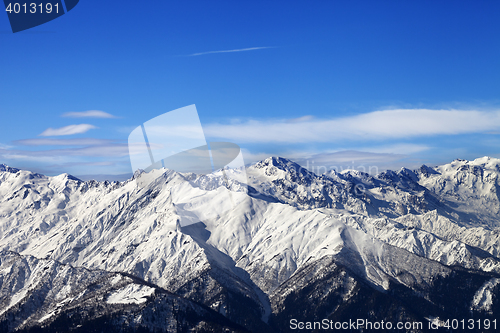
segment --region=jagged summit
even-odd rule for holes
[[[142,175],[145,171],[141,169],[136,170],[133,174],[132,179],[136,179]]]
[[[463,171],[475,166],[495,170],[500,170],[500,159],[486,156],[472,160],[457,159],[448,164],[432,167],[424,165],[417,169],[413,170],[403,167],[398,171],[388,170],[382,172],[377,175],[371,175],[361,171],[350,169],[343,170],[339,172],[335,170],[329,170],[322,174],[316,174],[290,159],[277,156],[272,156],[255,163],[249,168],[262,169],[266,169],[266,172],[270,175],[280,170],[286,173],[295,175],[298,178],[306,178],[310,179],[314,177],[323,175],[335,177],[343,175],[347,176],[352,175],[356,177],[377,177],[382,178],[393,177],[396,175],[404,175],[408,177],[415,177],[437,175],[444,171],[446,173]],[[16,173],[23,170],[9,166],[5,164],[0,164],[0,172]],[[81,179],[69,174],[65,173],[54,177],[62,176],[75,181],[82,181]],[[136,170],[129,180],[135,179],[145,172],[143,170]],[[161,172],[165,172],[169,169],[165,169]]]
[[[53,179],[62,180],[70,180],[80,182],[82,182],[82,180],[74,176],[67,173],[64,173],[57,176],[54,176]]]
[[[403,167],[399,171],[388,170],[381,172],[377,175],[371,175],[361,171],[350,169],[343,170],[340,172],[333,170],[326,171],[323,175],[335,177],[344,175],[348,176],[353,175],[356,177],[377,177],[381,178],[405,176],[415,180],[422,176],[429,177],[429,176],[438,175],[442,173],[458,172],[466,170],[474,170],[474,167],[478,167],[500,171],[500,159],[486,156],[469,161],[462,159],[457,159],[448,164],[432,167],[423,164],[420,168],[413,170]],[[253,168],[270,170],[266,172],[271,175],[279,170],[295,175],[302,174],[303,177],[310,178],[314,175],[321,176],[315,173],[287,158],[277,156],[273,156],[254,164]],[[475,170],[480,170],[476,168]]]
[[[472,160],[456,159],[450,163],[439,166],[436,168],[445,168],[443,169],[458,168],[464,165],[476,166],[480,166],[485,168],[494,169],[498,169],[500,165],[500,159],[492,157],[486,156],[478,158]]]
[[[5,172],[16,173],[21,170],[18,170],[20,169],[9,167],[8,165],[4,164],[0,164],[0,172]]]
[[[8,316],[16,317],[17,328],[32,327],[71,317],[73,309],[85,308],[96,314],[118,313],[130,323],[148,319],[148,308],[162,299],[153,289],[161,288],[199,303],[250,331],[279,332],[289,319],[306,315],[313,319],[327,317],[342,320],[371,313],[379,320],[392,320],[391,314],[398,309],[396,316],[451,318],[458,315],[479,318],[489,313],[500,315],[500,204],[498,160],[458,161],[432,168],[425,165],[414,171],[405,168],[372,176],[357,172],[317,175],[284,158],[272,157],[246,169],[250,197],[242,188],[242,183],[235,181],[229,186],[220,174],[199,176],[164,170],[152,170],[147,186],[139,187],[132,181],[116,184],[76,181],[66,174],[53,177],[36,177],[28,171],[0,173],[0,328]],[[111,273],[101,286],[88,294],[79,288],[79,281],[94,281],[95,275],[121,271],[128,279],[138,278],[141,282],[118,279]],[[41,284],[41,289],[29,288],[34,267],[57,280],[57,284]],[[103,300],[98,306],[86,302],[86,295]],[[2,255],[2,250],[15,251],[22,256]],[[386,310],[388,292],[395,307]],[[193,219],[193,224],[181,225],[182,218]],[[24,276],[25,286],[18,289],[19,276]],[[374,299],[369,307],[365,299]]]
[[[80,182],[84,182],[80,179],[72,175],[67,173],[63,173],[56,176],[51,176],[53,177],[43,175],[38,173],[27,170],[24,170],[16,168],[11,167],[5,164],[0,164],[0,172],[15,173],[21,172],[27,177],[31,179],[34,178],[52,178],[50,179],[61,181],[66,180],[70,180]]]
[[[253,167],[259,169],[274,167],[280,170],[286,171],[290,171],[299,172],[303,170],[308,171],[298,164],[289,159],[281,157],[272,156],[262,161],[256,163]]]
[[[426,165],[422,165],[421,167],[414,171],[417,172],[415,173],[425,176],[423,177],[428,177],[431,175],[435,175],[440,173],[433,168]]]

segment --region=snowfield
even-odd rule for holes
[[[310,301],[301,302],[309,312],[314,298],[330,309],[322,315],[345,316],[343,308],[365,294],[372,298],[399,290],[407,303],[415,298],[427,304],[420,309],[405,309],[403,313],[420,318],[438,318],[436,311],[446,311],[446,300],[435,299],[435,294],[467,282],[467,290],[457,294],[466,305],[463,310],[483,315],[497,314],[500,285],[500,160],[486,157],[471,161],[457,160],[443,166],[386,172],[373,176],[356,171],[332,172],[317,176],[287,159],[272,157],[243,170],[231,169],[204,176],[177,173],[164,168],[123,182],[81,181],[67,174],[49,177],[0,165],[0,258],[0,285],[2,289],[0,321],[23,303],[43,281],[45,272],[57,269],[58,286],[44,297],[36,316],[30,315],[13,327],[24,327],[53,320],[70,304],[77,302],[78,278],[71,278],[76,268],[85,279],[96,279],[98,274],[110,274],[102,303],[108,306],[147,306],[156,299],[158,290],[166,290],[202,304],[250,331],[274,331],[281,320],[295,312],[293,299],[307,290],[316,290]],[[15,266],[7,253],[14,253],[26,263],[21,271]],[[14,282],[22,271],[25,285]],[[136,283],[126,276],[136,277],[149,284]],[[137,186],[138,177],[148,177],[146,181]]]

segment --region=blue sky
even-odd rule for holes
[[[455,158],[472,159],[486,155],[500,157],[500,1],[151,1],[143,3],[81,0],[77,7],[62,17],[30,30],[12,34],[6,14],[0,14],[0,163],[53,175],[66,172],[78,175],[127,173],[131,171],[126,140],[131,131],[145,121],[171,110],[195,103],[208,140],[235,142],[244,149],[244,158],[250,162],[272,155],[289,157],[303,163],[312,162],[326,166],[375,165],[381,171],[386,168],[413,167],[423,163],[433,165],[449,162]]]

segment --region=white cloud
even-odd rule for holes
[[[128,146],[116,144],[117,145],[106,145],[85,147],[81,148],[63,149],[55,149],[34,151],[24,150],[4,150],[0,149],[0,154],[9,155],[30,156],[35,158],[50,157],[48,156],[57,157],[82,156],[85,157],[124,157],[129,155]]]
[[[408,156],[403,154],[383,153],[378,153],[354,150],[344,150],[342,151],[315,154],[305,158],[297,158],[297,163],[304,163],[308,161],[311,165],[316,164],[355,164],[390,162],[402,159]]]
[[[314,116],[310,115],[306,115],[301,117],[289,119],[286,121],[289,123],[297,123],[311,121],[314,119]]]
[[[354,141],[388,139],[409,138],[423,136],[464,134],[500,130],[500,111],[486,112],[482,111],[409,109],[391,110],[377,111],[349,117],[329,119],[322,119],[306,118],[302,121],[290,120],[283,120],[263,121],[251,120],[243,123],[223,124],[210,124],[203,128],[208,137],[222,138],[239,143],[298,143],[331,142],[338,140]]]
[[[264,160],[265,159],[271,156],[277,156],[272,154],[264,152],[256,152],[254,153],[245,148],[241,148],[241,151],[244,161],[245,164],[249,164]]]
[[[113,166],[117,164],[116,162],[105,161],[97,162],[83,162],[79,161],[81,162],[74,162],[64,163],[56,165],[52,165],[48,167],[64,167],[85,166]]]
[[[381,146],[361,148],[357,149],[360,151],[374,153],[378,153],[385,154],[383,153],[398,154],[413,154],[421,152],[428,150],[432,148],[426,145],[414,144],[400,143],[402,144],[397,144]]]
[[[113,145],[108,145],[94,146],[75,149],[69,149],[51,150],[45,151],[45,153],[51,153],[63,156],[66,155],[78,156],[101,157],[121,157],[128,156],[129,154],[128,146],[124,144],[117,144]]]
[[[210,51],[206,52],[196,53],[188,55],[189,56],[197,56],[210,54],[225,53],[241,52],[259,50],[264,49],[275,48],[273,47],[253,47],[249,48],[236,49],[228,50]]]
[[[93,138],[84,138],[62,139],[40,138],[33,139],[26,139],[14,141],[14,143],[18,145],[29,146],[92,146],[110,144],[114,140],[97,139]]]
[[[4,153],[0,152],[0,155],[3,159],[17,161],[27,161],[41,163],[53,163],[61,160],[61,156],[51,156],[35,155],[37,156],[32,155],[27,152],[27,154],[22,153],[24,152]]]
[[[91,129],[94,129],[98,127],[88,124],[80,124],[78,125],[71,125],[56,129],[50,128],[46,129],[43,133],[40,134],[40,136],[60,136],[69,135],[80,134],[85,133]]]
[[[95,110],[88,110],[90,111],[76,112],[68,112],[63,114],[62,117],[77,118],[117,118],[117,117],[113,115],[103,111]]]

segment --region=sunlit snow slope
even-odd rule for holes
[[[499,190],[500,160],[485,157],[474,161],[457,160],[439,167],[423,166],[417,170],[387,171],[375,176],[356,171],[332,172],[318,176],[287,159],[272,157],[247,168],[245,173],[235,170],[225,170],[232,175],[229,179],[221,172],[205,176],[178,173],[168,170],[155,170],[147,176],[151,181],[145,186],[138,186],[134,179],[119,183],[81,181],[67,174],[49,177],[0,165],[0,250],[13,252],[27,258],[36,258],[97,272],[126,274],[154,284],[150,286],[133,285],[111,292],[105,302],[109,305],[140,304],[147,301],[156,288],[161,288],[209,307],[234,323],[251,331],[286,331],[286,318],[307,314],[309,320],[325,318],[344,319],[357,315],[371,316],[375,320],[390,320],[396,317],[417,320],[455,315],[483,317],[499,314],[500,266],[500,210]],[[0,314],[0,322],[7,317],[23,297],[9,286],[2,302],[8,306]],[[46,316],[57,318],[57,306],[48,304],[31,322],[11,324],[15,327],[28,327]],[[181,213],[195,219],[190,226],[181,226]],[[12,275],[7,266],[1,274]]]

